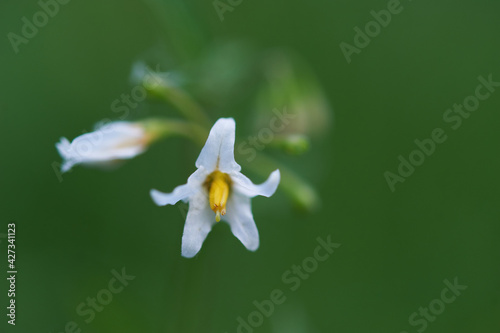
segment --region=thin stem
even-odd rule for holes
[[[279,169],[281,174],[281,180],[280,187],[293,201],[301,209],[308,211],[312,211],[318,208],[320,204],[320,199],[313,187],[294,172],[282,164],[267,156],[260,152],[255,158],[252,163],[245,164],[245,167],[255,173],[263,177],[267,177],[270,170]]]
[[[188,122],[183,120],[175,120],[156,118],[152,118],[141,122],[151,136],[152,142],[171,136],[182,136],[192,140],[195,144],[203,146],[204,143],[208,135],[208,131],[203,127],[195,123]]]
[[[171,104],[189,120],[202,126],[209,127],[211,123],[209,118],[198,103],[191,98],[188,94],[172,86],[169,86],[168,89],[162,89],[159,93],[160,97],[164,99],[167,102]]]

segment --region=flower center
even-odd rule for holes
[[[216,214],[216,221],[220,222],[222,216],[226,215],[226,206],[228,198],[230,193],[231,183],[231,179],[229,175],[219,171],[215,171],[207,177],[205,184],[208,190],[210,207]]]

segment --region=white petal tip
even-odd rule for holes
[[[190,251],[186,252],[182,251],[182,257],[189,259],[194,258],[198,252],[194,253],[195,252],[188,252]]]
[[[176,187],[172,193],[164,193],[155,189],[150,190],[150,195],[153,201],[159,206],[171,205],[175,205],[179,201],[187,199],[190,195],[192,189],[187,185],[183,185]]]
[[[276,191],[279,185],[281,180],[281,176],[279,168],[273,172],[271,174],[268,179],[265,183],[266,187],[265,185],[266,190],[264,196],[269,197],[270,197],[275,194]]]
[[[193,239],[190,240],[184,237],[183,240],[181,255],[185,258],[192,258],[194,257],[200,252],[203,242],[199,243],[199,240]]]
[[[281,178],[281,174],[279,169],[278,169],[274,171],[273,171],[270,176],[272,180],[278,183],[279,184]]]
[[[259,248],[259,243],[255,244],[251,244],[247,246],[246,245],[247,250],[248,250],[252,252],[256,252]]]
[[[58,141],[55,145],[57,150],[61,157],[66,158],[68,158],[70,155],[68,151],[69,151],[70,147],[70,143],[67,138],[62,137],[59,142]]]
[[[214,125],[214,127],[219,126],[235,126],[235,122],[234,118],[219,118]]]
[[[65,173],[71,170],[73,166],[77,164],[77,162],[72,160],[68,160],[70,161],[64,161],[61,167],[61,172],[64,173]]]
[[[210,131],[208,138],[196,162],[196,167],[211,170],[219,169],[223,172],[228,173],[241,170],[241,167],[236,162],[234,158],[234,149],[236,124],[234,118],[219,118]]]
[[[159,206],[164,206],[168,204],[168,200],[166,198],[167,194],[166,194],[155,189],[151,189],[153,190],[150,190],[150,195],[155,204]]]

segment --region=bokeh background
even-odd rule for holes
[[[460,1],[402,1],[403,10],[348,64],[339,46],[342,41],[353,45],[354,26],[362,27],[373,18],[369,12],[387,8],[387,1],[284,1],[244,0],[220,19],[211,1],[70,1],[15,54],[6,33],[20,33],[23,16],[30,17],[41,9],[36,1],[2,1],[0,5],[1,58],[0,67],[0,233],[6,233],[9,221],[17,221],[17,326],[6,325],[7,285],[5,278],[0,279],[1,332],[65,332],[66,323],[75,321],[82,332],[237,332],[239,316],[246,318],[255,308],[252,301],[268,299],[272,289],[282,289],[288,299],[254,332],[418,332],[408,321],[410,315],[441,296],[445,279],[458,281],[469,287],[424,330],[428,332],[500,332],[500,258],[499,151],[500,91],[495,92],[455,131],[442,121],[444,111],[474,93],[480,75],[500,81],[499,2],[490,0]],[[129,78],[132,64],[141,59],[171,72],[208,112],[212,121],[224,115],[236,118],[239,139],[258,132],[257,105],[266,109],[266,101],[256,101],[260,87],[266,84],[285,89],[280,76],[266,80],[264,75],[239,76],[238,72],[259,73],[259,64],[276,50],[299,57],[329,100],[331,116],[322,135],[312,137],[310,150],[295,158],[273,151],[269,152],[315,188],[321,203],[315,212],[298,211],[282,190],[271,199],[255,198],[254,213],[261,237],[261,248],[255,253],[248,252],[231,233],[226,223],[215,226],[197,257],[188,261],[179,255],[184,219],[178,207],[159,208],[153,204],[147,192],[154,187],[167,191],[184,182],[193,171],[199,148],[180,137],[157,143],[146,153],[111,172],[80,167],[58,179],[52,163],[61,161],[53,144],[62,136],[73,138],[89,130],[100,119],[117,117],[109,105],[132,88]],[[443,128],[449,137],[393,194],[384,179],[385,171],[396,172],[399,155],[408,156],[416,147],[413,140],[427,138],[435,127]],[[284,272],[313,254],[319,236],[343,245],[292,293],[281,279]],[[136,278],[88,324],[74,311],[78,305],[108,286],[113,270],[123,269]],[[130,111],[130,121],[153,115],[177,116],[172,107],[157,101],[146,101]],[[1,271],[6,271],[6,241],[1,239]],[[283,106],[268,100],[268,111]],[[263,181],[263,176],[247,172],[254,181]]]

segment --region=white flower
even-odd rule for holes
[[[70,170],[74,165],[79,164],[105,166],[119,160],[130,159],[144,152],[150,142],[151,138],[143,127],[136,123],[121,121],[117,122],[112,122],[99,128],[92,132],[84,134],[76,138],[70,143],[64,136],[56,145],[57,150],[64,160],[61,170],[63,172]]]
[[[235,121],[231,118],[221,118],[214,125],[196,163],[197,170],[190,176],[186,184],[178,187],[171,194],[166,194],[153,189],[150,194],[154,202],[159,206],[173,205],[182,200],[189,203],[189,210],[187,216],[182,239],[182,256],[189,258],[194,257],[200,250],[204,241],[215,223],[220,221],[222,217],[228,222],[233,233],[249,251],[256,251],[259,246],[259,235],[251,210],[251,198],[259,195],[269,197],[275,193],[280,181],[280,170],[275,170],[264,184],[256,185],[240,172],[241,168],[234,159],[235,130]]]

